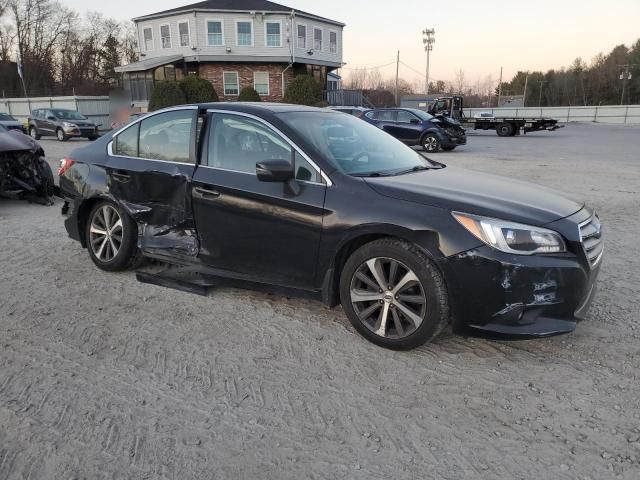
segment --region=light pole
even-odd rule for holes
[[[433,45],[435,42],[435,29],[428,29],[423,30],[423,40],[424,48],[426,52],[427,61],[426,66],[426,76],[425,91],[425,95],[428,96],[429,92],[429,79],[430,57],[430,53],[433,49]]]
[[[619,66],[625,69],[624,70],[619,77],[623,82],[622,92],[620,105],[624,105],[624,100],[627,86],[627,82],[632,79],[632,74],[630,70],[632,68],[640,65],[636,64],[626,64]]]

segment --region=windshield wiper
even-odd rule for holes
[[[358,177],[376,177],[389,176],[390,174],[385,172],[373,171],[371,172],[364,172],[352,173],[351,176]]]
[[[404,170],[394,173],[394,176],[407,174],[421,171],[434,169],[436,167],[430,167],[421,165],[417,165],[410,169],[406,170]]]

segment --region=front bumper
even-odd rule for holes
[[[447,133],[443,135],[441,142],[444,147],[453,146],[466,145],[467,141],[466,134],[453,135]]]
[[[99,135],[98,131],[96,127],[91,128],[87,127],[67,127],[62,129],[67,137],[84,137],[86,138],[95,137]]]
[[[569,233],[576,231],[576,238],[567,238],[570,253],[541,256],[524,256],[505,254],[488,246],[484,246],[447,258],[442,265],[450,292],[453,308],[455,330],[459,332],[470,331],[484,332],[519,337],[540,337],[572,332],[579,321],[585,319],[597,289],[596,283],[602,259],[593,265],[587,259],[582,248],[576,223],[565,219],[562,228],[567,228]]]

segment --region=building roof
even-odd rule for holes
[[[288,14],[293,11],[298,15],[315,19],[326,22],[332,23],[343,27],[344,23],[329,19],[266,0],[206,0],[199,2],[158,12],[135,18],[132,21],[136,21],[194,11],[200,11],[257,12],[284,13]]]
[[[135,72],[144,71],[184,59],[184,55],[173,55],[171,56],[155,57],[131,63],[121,66],[115,67],[115,71],[120,73],[125,72]]]

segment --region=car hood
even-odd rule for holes
[[[387,197],[443,208],[452,211],[457,211],[502,219],[539,226],[564,218],[582,209],[585,204],[574,201],[551,189],[509,178],[452,167],[447,167],[391,177],[365,178],[366,183],[376,192]]]
[[[36,152],[42,147],[30,137],[16,130],[11,130],[13,131],[0,132],[0,152],[27,151]]]

